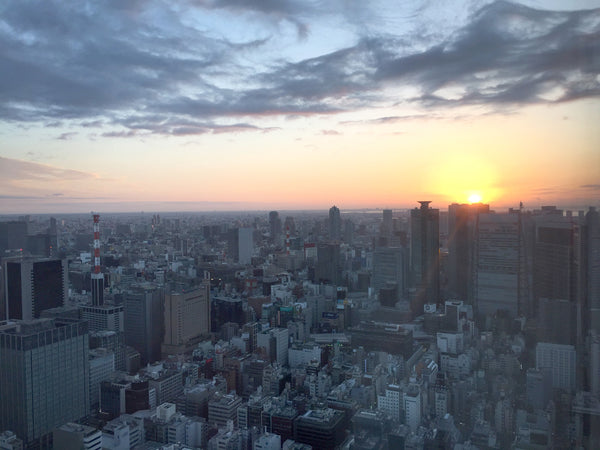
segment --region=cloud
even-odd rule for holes
[[[595,190],[600,190],[600,184],[585,184],[587,185],[583,185],[580,187],[584,189]]]
[[[56,181],[73,181],[94,178],[96,177],[92,174],[76,170],[60,168],[38,163],[3,157],[0,157],[0,178],[4,183],[8,180],[15,180],[24,181],[33,180]]]
[[[353,27],[378,17],[374,7],[345,8],[348,2],[303,2],[276,0],[189,0],[188,7],[176,6],[162,0],[65,4],[59,1],[34,3],[12,0],[0,5],[0,120],[22,123],[40,123],[49,128],[71,123],[91,130],[102,127],[104,137],[133,137],[147,133],[179,136],[248,131],[265,131],[260,121],[273,116],[297,117],[340,113],[409,103],[426,111],[431,108],[482,105],[485,113],[528,104],[552,104],[600,96],[600,10],[550,12],[502,1],[485,4],[454,31],[424,36],[412,28],[408,36],[389,27],[375,33],[373,24],[365,34],[355,34],[348,46],[330,52],[299,58],[278,49],[278,36],[231,34],[195,25],[192,19],[216,11],[234,24],[239,15],[258,15],[277,24],[292,23],[301,35],[311,32],[322,16]],[[377,123],[393,123],[404,118],[391,116],[372,120]],[[411,95],[396,93],[401,88],[410,88]],[[67,139],[74,135],[66,132],[58,139]]]

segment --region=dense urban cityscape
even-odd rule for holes
[[[412,210],[341,211],[335,205],[327,212],[145,213],[5,217],[0,224],[3,304],[0,337],[0,448],[117,449],[412,449],[423,448],[484,449],[597,448],[600,443],[600,217],[595,208],[572,212],[550,206],[493,211],[487,203],[453,204],[441,210],[424,200]]]
[[[0,450],[353,450],[600,449],[600,0],[404,0],[0,0]]]

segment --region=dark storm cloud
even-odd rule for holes
[[[239,67],[237,57],[244,52],[258,51],[270,38],[235,43],[191,29],[168,3],[133,1],[94,2],[10,1],[0,5],[0,119],[18,122],[45,122],[47,127],[65,120],[90,128],[110,127],[101,136],[127,137],[148,134],[179,135],[264,130],[252,122],[266,116],[296,116],[329,114],[408,102],[426,107],[484,105],[491,110],[525,104],[562,102],[600,96],[600,10],[567,12],[543,11],[499,1],[479,9],[465,26],[444,41],[419,51],[412,50],[420,36],[373,35],[359,39],[355,45],[327,54],[295,62],[276,61],[250,69]],[[199,0],[189,2],[201,12],[203,8],[256,12],[277,21],[282,19],[305,26],[318,12],[318,3],[311,3],[309,8],[293,1]],[[388,96],[385,89],[407,86],[419,93],[411,98]],[[383,117],[377,123],[389,123],[402,118]],[[151,7],[159,8],[160,20],[152,13]],[[453,89],[451,96],[444,89]],[[227,80],[218,85],[215,80]]]

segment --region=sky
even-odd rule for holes
[[[497,207],[556,205],[583,207],[600,204],[600,0],[447,1],[421,0],[105,0],[7,1],[0,2],[0,214],[79,212],[310,209],[402,208],[417,206],[418,200],[431,200],[439,208],[478,197]]]

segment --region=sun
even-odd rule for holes
[[[482,196],[478,193],[472,193],[468,198],[469,203],[480,203],[482,200]]]

